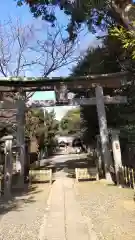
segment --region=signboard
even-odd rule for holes
[[[56,102],[60,103],[64,103],[68,102],[68,91],[67,86],[63,83],[61,83],[59,87],[55,87]]]
[[[113,131],[115,132],[112,132],[112,145],[113,155],[116,169],[117,168],[118,168],[122,166],[121,153],[120,144],[119,140],[119,136],[118,136],[117,132]]]

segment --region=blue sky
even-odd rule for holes
[[[34,19],[27,6],[18,7],[16,6],[16,2],[13,0],[0,0],[0,11],[1,9],[0,20],[2,22],[7,20],[10,18],[15,21],[19,18],[23,24],[28,24],[33,23],[38,26],[39,24],[39,26],[43,24],[42,20],[38,19]],[[85,32],[84,30],[80,36],[80,40],[79,51],[84,51],[89,45],[93,46],[97,44],[95,37],[91,34],[85,34],[86,30]],[[55,98],[54,92],[36,92],[32,98],[36,100],[40,100],[53,99]],[[68,76],[72,67],[72,65],[61,68],[51,74],[51,77],[56,76]],[[55,107],[56,116],[57,120],[64,116],[65,114],[70,107]],[[63,11],[57,11],[57,15],[59,16],[59,21],[62,23],[66,24],[68,20],[66,16],[61,12]],[[40,74],[39,70],[37,68],[36,70],[32,70],[32,72],[29,71],[24,74],[27,76],[39,76]],[[45,33],[43,31],[43,37]],[[50,107],[49,111],[52,110]]]

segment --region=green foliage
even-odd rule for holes
[[[121,134],[122,144],[126,144],[124,145],[131,144],[135,144],[135,113],[134,115],[135,107],[135,89],[134,82],[131,80],[135,80],[131,78],[128,85],[124,88],[123,89],[123,94],[127,96],[128,98],[128,103],[124,106],[119,107],[119,119],[121,124],[120,128],[121,130]],[[123,48],[126,52],[128,56],[126,61],[130,61],[130,57],[133,60],[129,66],[130,66],[129,71],[134,72],[135,68],[135,61],[134,63],[135,57],[135,32],[133,31],[128,31],[122,27],[116,27],[112,29],[111,28],[110,33],[111,35],[120,41]]]
[[[44,120],[45,128],[45,145],[49,146],[49,147],[53,146],[54,141],[55,143],[54,139],[58,130],[59,125],[58,124],[57,120],[55,118],[55,113],[56,112],[52,111],[51,112],[45,111],[45,116]]]
[[[119,72],[121,69],[121,67],[118,61],[123,53],[124,52],[121,46],[121,42],[119,41],[114,37],[112,37],[108,35],[103,38],[102,46],[98,46],[98,47],[93,49],[91,48],[88,49],[84,57],[78,62],[77,66],[74,67],[72,71],[74,76],[81,76],[91,74],[99,74],[108,73]]]
[[[108,31],[108,28],[114,26],[119,26],[121,25],[126,28],[125,20],[124,17],[121,17],[121,13],[125,7],[129,4],[135,5],[133,0],[129,1],[116,0],[112,1],[108,0],[77,0],[73,1],[67,0],[16,0],[18,4],[18,6],[22,6],[23,2],[29,5],[31,11],[35,18],[36,17],[40,17],[44,20],[48,21],[53,25],[51,26],[55,26],[55,21],[57,20],[56,13],[55,9],[59,8],[64,11],[64,12],[67,16],[71,16],[68,18],[69,22],[67,26],[67,30],[69,34],[70,38],[70,40],[74,40],[77,36],[78,30],[81,26],[85,24],[92,33],[98,33],[98,30],[104,31]]]
[[[28,4],[32,13],[34,17],[40,17],[44,20],[48,21],[53,25],[51,26],[55,26],[56,16],[55,12],[55,8],[57,7],[64,11],[66,15],[70,16],[70,20],[68,25],[67,28],[68,33],[69,31],[70,39],[72,40],[76,37],[78,29],[79,29],[82,24],[83,23],[84,23],[88,26],[89,30],[93,32],[93,33],[97,32],[98,27],[102,30],[107,30],[108,26],[112,25],[114,21],[113,22],[112,17],[110,13],[110,5],[108,0],[87,0],[71,1],[55,0],[57,1],[51,0],[15,0],[17,1],[19,6],[20,6],[24,3]]]
[[[119,113],[120,123],[121,137],[125,143],[126,144],[131,144],[135,143],[135,113],[134,115],[135,109],[135,87],[131,81],[128,85],[123,88],[123,95],[126,95],[128,100],[127,104],[124,105],[119,108]]]
[[[127,49],[127,45],[123,47],[121,43],[121,38],[117,39],[114,35],[112,36],[108,36],[105,38],[102,46],[95,49],[89,49],[86,55],[78,64],[73,70],[73,75],[77,76],[81,75],[96,74],[114,72],[118,72],[122,70],[128,70],[132,72],[135,68],[135,62],[131,59],[130,54],[132,52]],[[129,83],[126,87],[122,88],[119,93],[128,97],[128,104],[124,105],[106,105],[106,111],[108,127],[113,128],[119,128],[121,131],[121,138],[127,143],[131,143],[135,142],[135,113],[134,115],[135,109],[135,88],[133,84],[132,78],[129,78]],[[99,133],[98,126],[98,122],[97,118],[96,107],[92,106],[86,106],[81,108],[81,120],[82,118],[81,128],[83,131],[84,142],[89,143],[94,140],[96,134]],[[104,95],[113,95],[115,94],[114,90],[110,91],[108,89],[104,89]],[[90,96],[94,96],[93,91],[91,91]],[[123,40],[125,44],[125,38],[123,36]],[[131,47],[130,41],[128,43]],[[125,30],[125,34],[127,33]]]
[[[44,124],[43,117],[44,119],[43,111],[39,109],[37,110],[31,109],[33,110],[29,110],[26,114],[26,128],[25,126],[26,136],[29,137],[31,139],[36,136],[37,133],[42,126],[43,128],[43,122]]]
[[[92,74],[102,74],[107,73],[118,72],[122,70],[121,66],[124,67],[125,61],[124,63],[125,57],[125,52],[121,45],[121,42],[115,37],[111,36],[107,36],[103,38],[103,42],[102,46],[100,46],[94,49],[88,49],[88,50],[86,54],[77,65],[73,70],[72,76],[76,76]],[[84,106],[82,107],[81,108],[81,128],[84,142],[88,144],[93,142],[96,134],[99,134],[98,123],[97,115],[96,106]],[[108,125],[108,127],[112,128],[113,127],[119,127],[121,124],[120,114],[119,112],[120,106],[118,105],[106,105],[106,110]],[[114,95],[114,90],[112,89],[104,89],[104,94],[107,95]],[[89,91],[89,97],[94,97],[95,95],[94,91],[92,89],[90,93]]]
[[[117,28],[119,27],[116,27],[111,30],[110,31],[111,35],[117,38],[121,41],[123,48],[129,51],[132,57],[132,59],[135,59],[135,32],[133,31],[127,31],[125,28],[121,27]]]
[[[73,110],[69,110],[67,113],[62,119],[60,123],[60,132],[62,135],[75,134],[80,132],[80,109],[71,109]]]
[[[45,148],[45,146],[50,149],[51,148],[55,146],[55,137],[58,130],[58,123],[56,119],[55,120],[55,115],[54,111],[51,111],[50,113],[47,111],[45,111],[45,117],[42,109],[38,109],[36,110],[30,110],[26,115],[26,136],[30,138],[31,139],[34,137],[36,137],[38,141],[39,146],[39,150]]]

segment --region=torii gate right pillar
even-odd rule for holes
[[[96,86],[95,91],[96,97],[97,113],[98,115],[99,129],[101,141],[102,151],[104,163],[104,167],[106,180],[111,181],[112,183],[112,179],[111,175],[110,170],[112,166],[112,160],[111,155],[109,149],[109,139],[107,126],[107,122],[105,108],[104,99],[103,88],[100,86]]]

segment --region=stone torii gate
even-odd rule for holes
[[[17,140],[21,150],[20,153],[21,175],[23,179],[25,154],[24,145],[24,136],[25,114],[25,107],[46,107],[60,105],[58,106],[67,105],[97,105],[97,110],[99,125],[103,157],[104,161],[105,171],[105,175],[107,180],[111,180],[110,171],[110,167],[112,163],[110,154],[108,146],[109,141],[108,138],[108,133],[106,116],[105,109],[105,104],[117,104],[126,103],[126,97],[122,97],[118,96],[116,97],[104,96],[103,92],[103,88],[111,88],[116,89],[120,88],[125,80],[130,74],[126,72],[117,73],[96,75],[85,76],[79,77],[57,78],[47,79],[49,78],[8,78],[4,78],[0,79],[0,86],[2,86],[2,92],[20,92],[20,96],[18,100],[11,104],[7,102],[0,102],[0,109],[13,109],[17,108],[17,117],[16,115],[17,123]],[[32,102],[25,105],[25,92],[46,91],[51,91],[55,91],[56,95],[56,101]],[[95,87],[95,98],[69,99],[68,98],[68,92],[80,90],[84,91]]]

